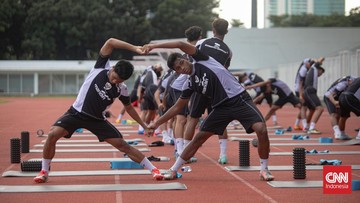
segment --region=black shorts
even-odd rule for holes
[[[289,102],[290,103],[294,106],[295,106],[300,103],[299,97],[298,99],[292,92],[290,95],[286,97],[282,97],[280,98],[276,101],[275,101],[274,105],[282,107],[284,105]]]
[[[133,102],[137,100],[138,100],[137,92],[134,88],[134,90],[132,90],[129,96],[130,97],[130,101]]]
[[[336,108],[334,104],[333,104],[325,95],[323,99],[329,113],[330,114],[336,113],[340,115],[340,109]]]
[[[339,102],[341,109],[341,116],[344,117],[350,117],[350,112],[356,113],[355,114],[356,116],[360,116],[360,102],[353,94],[343,93],[345,92],[341,93],[339,98]]]
[[[166,105],[170,107],[172,106],[176,103],[178,99],[181,95],[182,91],[181,91],[171,88],[169,93],[170,100],[168,104]],[[176,115],[182,115],[187,116],[188,114],[188,107],[186,104],[181,111]]]
[[[255,97],[259,96],[261,93],[264,93],[264,97],[260,100],[259,100],[255,103],[260,105],[263,101],[265,99],[268,105],[269,104],[271,106],[273,102],[272,94],[271,93],[257,92]]]
[[[309,87],[304,90],[304,98],[305,102],[304,105],[310,109],[313,110],[317,107],[320,106],[322,106],[319,97],[317,95],[317,91],[316,89],[312,87]]]
[[[143,103],[143,109],[141,110],[157,110],[158,108],[158,107],[155,101],[151,98],[144,97],[143,100],[144,98]]]
[[[88,130],[97,136],[99,141],[102,142],[106,139],[109,138],[121,138],[123,137],[121,133],[112,124],[106,120],[102,120],[96,119],[81,113],[76,110],[72,107],[52,125],[54,126],[58,126],[63,128],[68,131],[69,134],[64,138],[70,138],[74,132],[76,130],[80,128],[84,128]]]
[[[201,131],[205,131],[212,132],[218,135],[222,135],[227,126],[230,122],[234,120],[238,120],[246,130],[247,133],[251,133],[255,131],[252,128],[253,124],[259,122],[266,123],[261,113],[253,102],[252,99],[248,93],[245,90],[244,92],[232,98],[225,101],[219,105],[214,108],[208,115],[205,119],[201,126]]]
[[[204,113],[207,108],[209,113],[212,109],[211,108],[211,100],[203,95],[199,93],[194,92],[191,97],[190,102],[190,116],[194,118],[200,118]]]

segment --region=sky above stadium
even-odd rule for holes
[[[251,26],[251,4],[252,0],[220,0],[220,4],[218,9],[214,11],[218,12],[220,17],[225,19],[231,22],[232,19],[239,19],[242,23],[243,21],[245,28],[250,28]],[[264,8],[264,1],[262,1],[258,0],[258,28],[263,28],[264,24],[263,20],[259,20],[264,18],[263,12]],[[360,0],[345,0],[345,10],[347,16],[352,8],[359,7],[360,5]]]

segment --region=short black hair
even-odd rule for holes
[[[198,26],[193,26],[189,27],[189,28],[185,30],[185,37],[186,37],[188,41],[193,41],[198,40],[201,35],[202,37],[202,28]]]
[[[179,58],[183,58],[183,56],[179,53],[174,53],[170,54],[167,61],[167,65],[170,69],[174,70],[174,65],[175,61]]]
[[[125,60],[119,60],[114,67],[115,72],[116,72],[121,79],[126,80],[130,78],[134,71],[134,67],[129,61]]]

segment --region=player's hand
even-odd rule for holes
[[[135,50],[136,53],[141,55],[145,54],[145,52],[142,48],[142,46],[135,46],[136,49]]]
[[[154,48],[150,45],[152,44],[147,44],[143,46],[142,49],[143,50],[145,54],[147,54]]]
[[[148,128],[143,129],[145,130],[145,135],[147,135],[149,137],[153,136],[154,132],[154,129],[150,128],[146,127]]]
[[[162,103],[158,105],[158,109],[163,112],[165,109],[165,105]]]

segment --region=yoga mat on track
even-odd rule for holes
[[[52,159],[52,162],[100,162],[117,161],[131,161],[131,159],[129,158],[56,158]],[[160,158],[160,161],[168,161],[171,159],[168,157],[160,157],[162,156],[156,158]],[[40,161],[43,159],[39,158],[35,158],[33,159],[29,159],[29,161]]]
[[[91,144],[63,144],[59,143],[61,144],[56,144],[56,147],[113,147],[113,146],[107,143]],[[133,144],[129,144],[134,147],[138,146],[145,147],[143,146],[148,146],[147,144],[143,143],[139,143],[135,145]],[[35,144],[34,147],[44,147],[44,144]]]
[[[306,153],[306,155],[353,155],[360,154],[360,151],[330,151],[327,153],[322,152],[320,153]],[[293,154],[293,152],[270,152],[270,155],[273,156],[292,156]]]
[[[152,173],[148,170],[142,169],[131,169],[129,170],[99,170],[79,171],[50,171],[49,174],[50,177],[61,176],[97,176],[118,175],[149,175]],[[8,170],[10,171],[6,171],[1,175],[4,177],[33,177],[37,176],[38,172],[28,172],[16,171]]]
[[[273,187],[282,188],[318,188],[323,187],[323,181],[268,181],[267,183],[271,186]]]
[[[260,166],[226,166],[225,169],[227,169],[229,171],[260,171]],[[282,166],[268,166],[268,169],[271,171],[292,171],[294,166],[290,165],[284,165]],[[323,169],[323,165],[306,165],[306,170],[321,170]],[[354,170],[360,170],[360,165],[351,165],[353,171]]]
[[[187,189],[186,185],[178,182],[172,182],[174,183],[142,184],[98,184],[90,185],[92,184],[84,185],[38,185],[40,186],[28,185],[16,186],[0,185],[0,193],[18,193],[47,192],[73,192],[96,191],[134,191],[157,190],[185,190]]]
[[[115,149],[57,149],[56,151],[57,153],[60,152],[72,153],[77,152],[119,152],[119,150],[114,148]],[[148,148],[139,148],[138,150],[142,152],[147,152],[152,151]],[[30,149],[30,152],[35,153],[35,152],[42,153],[43,151],[42,149],[36,150],[38,149]]]
[[[71,140],[65,139],[67,140],[58,140],[57,143],[99,143],[99,140]],[[136,138],[134,139],[125,139],[126,142],[145,142],[145,140],[143,139]],[[43,143],[47,141],[45,140],[40,141]]]

